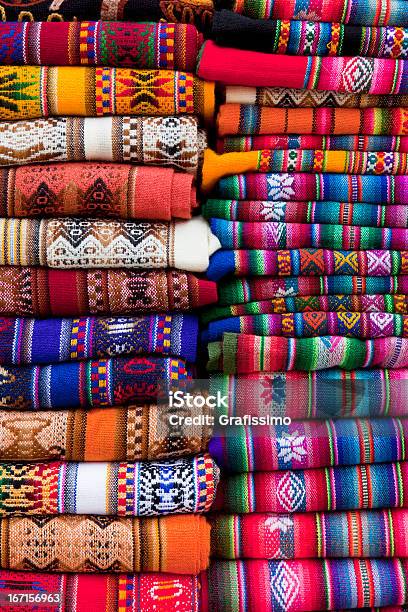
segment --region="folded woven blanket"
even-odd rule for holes
[[[0,169],[0,208],[3,216],[18,217],[79,216],[92,216],[168,220],[173,217],[190,218],[192,209],[197,206],[196,195],[191,174],[176,172],[169,168],[159,168],[136,166],[130,164],[86,162],[32,165]]]
[[[259,336],[241,333],[230,333],[224,333],[221,342],[212,342],[208,345],[209,359],[207,366],[208,371],[220,370],[226,373],[243,373],[300,370],[311,371],[336,367],[347,370],[376,367],[393,369],[408,368],[408,339],[397,337],[378,338],[370,340],[364,340],[339,336],[327,336],[308,338],[289,338],[273,336]]]
[[[78,514],[114,515],[121,516],[155,516],[163,514],[186,514],[207,512],[212,504],[218,480],[219,471],[209,455],[199,455],[192,458],[155,462],[123,463],[66,463],[62,462],[22,464],[0,463],[0,481],[3,493],[0,502],[0,514],[4,515],[20,513],[33,515]]]
[[[202,81],[190,73],[170,70],[142,70],[123,68],[93,67],[74,67],[0,66],[0,81],[2,88],[0,99],[0,119],[25,119],[53,116],[153,115],[200,114],[208,121],[213,119],[214,105],[214,83]]]
[[[249,87],[229,85],[225,87],[225,103],[230,104],[255,105],[259,106],[292,108],[303,107],[343,107],[347,108],[398,107],[405,107],[408,103],[408,94],[381,95],[348,93],[333,91],[326,91],[273,87]],[[323,22],[317,27],[330,25]]]
[[[309,296],[330,295],[335,296],[339,295],[354,296],[373,296],[389,294],[394,295],[403,295],[408,293],[408,275],[380,277],[344,276],[300,277],[277,278],[271,277],[251,277],[242,279],[238,278],[218,283],[219,305],[228,305],[246,303],[259,300],[303,297],[307,300]]]
[[[269,560],[214,561],[210,566],[208,577],[209,606],[212,612],[249,612],[255,609],[259,612],[314,612],[328,610],[336,610],[346,612],[347,608],[380,611],[371,606],[381,606],[381,610],[392,612],[407,609],[398,607],[408,603],[408,598],[404,586],[408,569],[408,559],[342,559],[326,561],[318,560],[295,560],[289,561]],[[388,609],[382,606],[393,606]]]
[[[210,81],[218,81],[226,85],[260,86],[269,87],[284,87],[302,89],[312,89],[353,93],[386,94],[408,94],[408,60],[401,60],[361,57],[326,57],[271,54],[219,46],[208,39],[203,46],[198,59],[197,73],[200,78]]]
[[[356,558],[408,557],[408,542],[406,536],[408,525],[408,510],[393,509],[378,511],[359,511],[328,513],[261,514],[243,515],[219,515],[212,518],[211,543],[211,553],[213,557],[224,559],[283,559]]]
[[[218,153],[248,151],[266,149],[288,149],[292,148],[309,149],[317,148],[331,150],[377,151],[400,151],[406,153],[408,152],[408,138],[405,136],[386,136],[388,135],[358,136],[349,135],[337,136],[301,135],[288,136],[286,135],[256,135],[252,136],[229,136],[218,139],[216,144]]]
[[[56,66],[74,65],[123,66],[141,68],[161,68],[194,71],[198,52],[204,40],[193,25],[160,23],[143,23],[87,21],[83,22],[63,23],[59,21],[40,23],[21,21],[17,23],[0,23],[0,63],[7,65],[45,65]],[[391,57],[398,57],[395,50]],[[404,47],[404,39],[400,45]]]
[[[406,448],[408,440],[408,419],[385,418],[375,419],[354,419],[295,421],[288,425],[233,426],[230,430],[223,430],[213,437],[210,443],[209,451],[219,467],[233,473],[264,472],[287,469],[304,469],[346,465],[353,465],[379,463],[389,463],[406,460]],[[408,539],[406,540],[407,553],[401,556],[408,556]],[[408,522],[408,512],[406,516]]]
[[[262,314],[235,316],[210,322],[202,337],[204,342],[211,342],[221,340],[226,332],[249,334],[263,336],[275,336],[303,338],[326,336],[343,336],[368,340],[385,337],[408,337],[408,316],[399,314],[364,312],[327,312],[313,311],[304,313],[270,314]]]
[[[274,0],[270,4],[264,1],[244,0],[233,0],[232,5],[234,11],[254,18],[267,19],[271,18],[280,19],[288,19],[337,22],[356,24],[380,26],[387,25],[408,26],[408,16],[406,12],[405,0],[394,0],[385,12],[381,0],[320,0],[316,3],[312,0],[305,0],[299,6],[297,0]]]
[[[45,604],[48,610],[55,612],[59,607],[63,610],[70,607],[78,612],[115,612],[122,603],[136,612],[145,612],[150,609],[162,612],[173,608],[182,612],[201,612],[202,590],[200,575],[188,575],[157,573],[87,574],[81,573],[68,573],[64,574],[5,570],[0,570],[0,595],[6,601],[10,601],[16,590],[20,593],[37,595],[39,601],[47,601],[48,593],[52,601],[58,601],[57,605]],[[18,612],[24,609],[21,604],[6,604],[10,612]]]
[[[127,117],[103,117],[95,118],[71,117],[10,122],[0,123],[0,164],[5,166],[47,162],[101,161],[126,162],[151,165],[170,166],[195,175],[206,144],[206,136],[204,131],[198,128],[197,118],[192,116],[156,117]],[[161,188],[161,183],[169,180],[166,174],[160,173],[159,185],[155,180],[156,190]],[[109,213],[109,198],[105,198],[100,204],[106,208],[105,213]],[[71,191],[80,169],[78,165],[74,176],[71,175]],[[182,190],[183,181],[178,175],[172,178],[174,183],[178,182]],[[143,180],[143,172],[139,171],[138,181]],[[163,192],[163,205],[169,196]],[[128,215],[131,211],[126,210],[116,212]],[[145,197],[149,197],[149,188],[145,193]],[[121,181],[126,182],[126,177],[122,176]],[[106,175],[105,180],[113,179]],[[103,185],[99,186],[103,194]],[[94,200],[94,209],[98,210]],[[150,210],[146,210],[146,214],[151,214]],[[183,199],[182,191],[179,197]]]
[[[262,250],[220,250],[211,257],[207,275],[212,280],[216,281],[229,274],[237,276],[289,276],[354,275],[386,276],[408,273],[408,251],[391,250],[360,250],[354,251],[305,248],[301,249],[268,251]],[[320,228],[334,226],[317,226]],[[363,231],[371,228],[362,228]]]
[[[218,134],[222,136],[240,134],[281,134],[308,135],[312,134],[329,135],[373,135],[396,136],[408,134],[408,108],[402,108],[279,108],[241,104],[223,104],[220,108],[217,118]]]
[[[197,348],[198,321],[195,316],[186,314],[167,313],[146,315],[137,317],[94,317],[41,319],[19,318],[0,318],[0,363],[17,365],[26,364],[48,364],[65,361],[121,356],[133,354],[175,355],[192,362],[196,360]]]
[[[320,201],[331,200],[347,202],[359,202],[389,204],[408,204],[408,175],[390,176],[376,176],[333,174],[326,173],[314,175],[305,173],[288,173],[265,174],[249,173],[251,174],[234,175],[222,178],[219,182],[214,195],[218,197],[229,199],[250,200],[287,201],[297,200],[302,201],[318,200]]]
[[[256,472],[230,475],[222,478],[218,488],[214,510],[235,513],[273,512],[305,512],[341,510],[395,508],[408,508],[406,493],[408,485],[408,462],[384,463],[289,471]]]
[[[297,249],[306,248],[350,250],[366,249],[387,250],[393,249],[402,250],[408,249],[408,228],[383,228],[310,223],[306,224],[270,221],[256,222],[243,222],[212,218],[210,222],[211,231],[219,240],[223,249],[256,249],[270,251],[281,249]],[[55,257],[55,263],[51,263],[52,257],[45,257],[39,261],[34,257],[15,261],[16,264],[31,265],[46,264],[54,266],[60,265],[60,261]],[[2,250],[7,252],[0,260],[4,264],[14,263],[12,254],[8,258],[6,245],[2,246]],[[5,225],[12,226],[17,220],[0,219],[0,228]],[[48,222],[37,222],[39,228]],[[98,261],[95,266],[106,265]],[[189,268],[193,271],[199,271],[198,268]],[[179,222],[189,224],[193,221]],[[27,219],[20,222],[30,223]],[[56,220],[55,224],[63,224]]]
[[[135,314],[146,312],[161,312],[167,310],[185,311],[217,301],[217,288],[215,282],[199,279],[193,275],[173,270],[166,271],[160,270],[150,272],[117,270],[52,270],[44,268],[6,266],[0,268],[0,314],[7,316],[74,316],[94,314],[99,315],[110,314],[114,315]]]
[[[408,228],[408,210],[406,206],[339,202],[328,201],[320,202],[281,202],[225,200],[210,199],[202,206],[201,211],[205,218],[215,217],[228,220],[249,221],[275,221],[291,223],[310,223],[336,225],[379,227],[395,227]]]
[[[282,417],[287,416],[293,419],[393,416],[407,416],[406,391],[408,376],[408,369],[390,370],[379,369],[346,371],[338,369],[331,369],[312,372],[280,372],[258,373],[246,375],[237,375],[214,374],[210,376],[210,389],[212,394],[220,391],[221,395],[229,395],[228,407],[224,411],[226,415],[242,417],[246,415],[273,417]]]
[[[250,172],[268,173],[277,172],[335,173],[371,175],[396,175],[408,173],[408,154],[396,152],[378,152],[338,151],[306,149],[271,150],[267,149],[257,151],[229,153],[218,155],[210,149],[205,149],[202,173],[202,190],[207,193],[213,189],[219,179],[225,176]]]
[[[60,21],[64,20],[69,21],[93,20],[112,21],[161,21],[195,23],[199,26],[206,27],[212,18],[213,8],[212,0],[65,0],[61,2],[56,2],[52,0],[36,0],[35,3],[25,4],[8,0],[0,0],[0,9],[3,21]]]
[[[176,268],[194,272],[205,272],[209,264],[209,256],[221,247],[219,241],[212,233],[207,222],[201,217],[195,217],[187,221],[155,222],[68,218],[53,219],[16,219],[0,218],[0,265],[23,266],[42,266],[61,269],[66,268],[135,268],[152,270],[163,268]],[[381,229],[370,228],[381,233]],[[408,232],[402,229],[393,231]]]
[[[1,383],[0,402],[2,408],[17,410],[57,409],[119,406],[126,404],[141,402],[156,402],[160,399],[167,399],[169,389],[177,386],[178,382],[191,377],[191,373],[183,360],[160,357],[137,357],[131,358],[120,357],[112,359],[94,360],[39,366],[1,366],[0,371],[0,379]]]
[[[180,457],[197,454],[206,450],[211,433],[211,427],[204,424],[171,426],[170,416],[175,414],[175,409],[163,404],[159,405],[151,404],[113,408],[98,408],[87,410],[56,410],[32,412],[10,411],[0,411],[0,460],[5,461],[51,461],[55,460],[68,461],[128,461],[157,460]],[[183,413],[193,417],[197,417],[203,414],[203,408],[194,407]]]
[[[308,21],[252,19],[229,11],[215,11],[210,36],[219,45],[270,53],[295,55],[342,56],[359,56],[393,58],[408,58],[408,29],[394,26],[382,27],[374,27],[354,26],[335,23],[327,23]]]
[[[66,515],[54,517],[45,516],[35,517],[12,517],[8,519],[0,519],[2,568],[18,570],[44,571],[52,568],[52,572],[127,572],[131,573],[148,571],[187,574],[197,574],[208,567],[210,547],[210,527],[205,518],[199,515],[175,516],[168,516],[156,518],[122,518],[95,516],[72,516]]]

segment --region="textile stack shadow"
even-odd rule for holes
[[[201,572],[209,566],[210,526],[203,514],[211,508],[218,480],[218,469],[208,452],[210,426],[172,426],[168,392],[195,376],[199,320],[192,310],[217,301],[216,283],[203,278],[211,256],[220,246],[207,221],[197,213],[196,177],[206,143],[205,128],[214,112],[214,84],[198,80],[194,68],[203,37],[195,25],[205,25],[210,7],[206,2],[185,3],[139,2],[66,0],[29,2],[0,2],[4,22],[0,22],[0,316],[0,529],[1,535],[0,608],[11,610],[84,610],[99,612],[164,610],[199,611],[202,599]]]
[[[212,560],[208,575],[208,595],[210,612],[298,612],[386,607],[393,610],[405,609],[407,598],[408,463],[407,459],[408,329],[408,3],[404,0],[304,0],[236,0],[215,13],[210,38],[199,55],[198,76],[217,83],[224,95],[217,116],[217,151],[205,151],[202,186],[209,198],[202,211],[222,246],[211,258],[207,276],[218,283],[218,304],[205,309],[203,341],[208,344],[211,389],[229,396],[228,408],[219,408],[219,416],[235,418],[227,427],[219,427],[210,444],[210,453],[223,470],[213,515]]]

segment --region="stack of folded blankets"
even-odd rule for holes
[[[212,388],[230,396],[225,415],[234,417],[236,426],[218,431],[210,446],[212,455],[224,471],[218,491],[212,536],[212,562],[207,579],[210,612],[296,612],[385,607],[398,611],[408,604],[408,418],[408,143],[408,2],[404,0],[271,0],[235,0],[229,8],[215,13],[211,38],[200,53],[198,76],[218,83],[225,96],[217,117],[217,152],[205,151],[202,185],[209,198],[203,210],[223,248],[212,256],[207,276],[218,283],[219,303],[205,311],[204,320]],[[260,427],[246,417],[263,417]]]
[[[202,603],[200,572],[208,567],[211,528],[203,515],[213,503],[219,470],[207,452],[210,428],[205,425],[171,427],[167,392],[193,376],[197,351],[198,319],[190,310],[216,301],[216,283],[196,276],[207,271],[209,257],[220,245],[204,218],[192,214],[197,206],[195,179],[206,141],[204,126],[213,117],[215,85],[198,79],[194,73],[202,36],[193,24],[113,21],[140,16],[123,10],[124,5],[147,7],[145,2],[29,2],[30,16],[42,19],[51,5],[69,19],[94,17],[112,21],[25,21],[0,23],[0,403],[0,608],[11,610],[87,610],[93,612],[165,610],[197,611]],[[2,2],[6,18],[16,18],[16,3]]]

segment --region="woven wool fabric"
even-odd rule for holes
[[[266,149],[258,151],[230,153],[218,155],[208,148],[204,154],[204,159],[202,171],[202,190],[207,193],[214,188],[218,180],[224,176],[249,172],[269,173],[276,172],[336,173],[373,175],[393,175],[408,174],[408,154],[398,152],[374,152],[315,150],[295,149],[282,150]]]
[[[228,220],[247,221],[272,221],[294,223],[307,223],[362,226],[375,227],[399,227],[404,228],[408,227],[408,211],[406,206],[340,202],[325,201],[321,202],[281,202],[224,200],[210,199],[202,206],[201,211],[205,218],[215,217]]]
[[[391,26],[379,28],[375,27],[354,26],[334,23],[307,21],[253,19],[225,10],[215,12],[210,35],[215,42],[219,45],[270,53],[295,55],[342,56],[360,56],[394,58],[408,58],[408,29],[399,27]]]
[[[106,23],[95,21],[64,23],[56,21],[40,23],[23,21],[15,23],[0,23],[0,64],[9,65],[49,65],[53,66],[78,65],[93,65],[124,66],[140,68],[161,68],[194,71],[198,52],[204,40],[193,25],[160,23],[138,23],[114,22]],[[401,41],[402,48],[405,41]]]
[[[386,463],[289,471],[289,470],[235,474],[222,478],[219,485],[214,509],[234,513],[273,512],[304,512],[364,509],[399,508],[407,508],[406,489],[408,482],[408,462]]]
[[[209,451],[219,467],[233,473],[260,472],[288,469],[304,469],[346,465],[353,465],[377,463],[388,463],[407,460],[406,449],[408,438],[408,419],[352,419],[317,421],[294,421],[289,425],[234,426],[232,432],[222,432],[213,437],[210,444]]]
[[[76,612],[124,612],[127,608],[135,612],[145,612],[150,609],[156,612],[167,612],[172,606],[179,612],[198,612],[202,609],[201,605],[202,589],[200,575],[188,575],[156,573],[118,574],[99,574],[69,573],[65,574],[4,570],[0,570],[0,592],[3,599],[10,598],[17,591],[26,595],[33,594],[46,596],[48,592],[54,595],[60,603],[46,603],[48,612],[65,612],[70,608]],[[9,612],[32,612],[32,605],[7,603]]]
[[[197,353],[198,320],[194,315],[171,313],[165,313],[133,317],[92,317],[39,319],[21,318],[0,318],[0,363],[16,365],[27,364],[48,364],[66,361],[121,356],[135,354],[175,355],[194,363]]]
[[[356,250],[361,249],[408,249],[408,228],[384,228],[322,224],[301,224],[270,221],[254,222],[231,221],[213,218],[210,221],[211,232],[220,240],[223,249],[260,249],[266,250],[307,248]],[[39,264],[34,258],[20,261],[25,264]],[[12,263],[12,258],[0,259],[3,264]],[[0,218],[0,227],[4,221]]]
[[[318,22],[323,21],[380,26],[385,25],[408,26],[405,0],[393,0],[392,4],[384,5],[381,0],[319,0],[315,1],[311,0],[300,1],[296,0],[274,0],[270,3],[263,0],[234,0],[232,5],[234,11],[254,18],[267,19],[272,18],[281,19],[309,20]]]
[[[403,136],[354,136],[350,135],[338,136],[328,136],[306,135],[297,136],[277,135],[253,136],[229,136],[218,139],[216,144],[218,153],[258,150],[266,148],[269,149],[285,149],[294,148],[305,149],[316,148],[328,150],[380,151],[378,150],[408,152],[408,138]]]
[[[391,557],[404,558],[408,557],[408,514],[406,510],[395,509],[378,511],[359,511],[309,514],[301,513],[288,514],[218,515],[212,519],[211,543],[212,557],[228,559],[247,559],[350,558],[378,558]]]
[[[327,57],[271,54],[219,46],[209,39],[203,46],[198,59],[197,73],[200,78],[210,81],[216,80],[226,85],[260,86],[267,87],[284,87],[300,89],[313,89],[351,93],[388,94],[408,94],[408,61],[403,59],[396,60],[392,59],[361,57]]]
[[[217,321],[210,322],[202,337],[208,342],[221,340],[225,332],[252,334],[262,336],[276,336],[302,338],[326,336],[342,336],[367,340],[385,337],[408,337],[408,316],[404,315],[384,313],[332,312],[315,312],[302,313],[244,315],[221,319]]]
[[[408,251],[366,250],[355,251],[324,249],[315,249],[299,248],[301,249],[268,251],[264,250],[221,250],[214,254],[211,258],[207,273],[208,279],[217,280],[228,274],[233,274],[237,276],[310,276],[333,275],[387,276],[408,273]]]
[[[381,559],[342,559],[326,561],[318,560],[269,560],[214,561],[210,566],[208,578],[209,605],[212,612],[249,612],[255,609],[259,612],[313,612],[327,610],[341,610],[363,608],[370,611],[376,606],[398,606],[406,604],[408,599],[405,588],[406,574],[408,570],[408,560],[395,558],[391,560]],[[400,608],[394,607],[390,609],[395,611]]]
[[[61,3],[50,0],[35,0],[35,2],[22,2],[18,0],[0,0],[0,12],[3,21],[80,21],[89,19],[107,21],[159,21],[163,19],[170,22],[179,22],[194,23],[198,26],[207,27],[212,17],[213,11],[213,4],[211,0],[82,0],[65,0]]]
[[[103,359],[38,366],[4,366],[0,367],[1,393],[1,407],[16,410],[56,409],[117,406],[142,401],[156,402],[164,398],[170,389],[177,387],[179,382],[191,377],[190,371],[183,360],[164,357],[119,357],[112,359]]]
[[[365,108],[378,107],[382,108],[407,106],[408,96],[399,94],[389,95],[377,95],[348,93],[333,91],[326,91],[268,87],[225,86],[225,102],[229,104],[255,105],[269,107],[283,107],[287,108],[308,107],[330,107]]]
[[[182,514],[201,513],[209,510],[213,501],[218,480],[219,471],[209,455],[197,455],[196,457],[156,462],[122,463],[65,463],[61,462],[24,464],[0,463],[0,482],[2,486],[3,494],[0,500],[0,514],[5,515],[19,513],[31,515],[82,514],[129,516],[155,516],[163,514]]]
[[[126,162],[173,167],[179,170],[195,174],[204,149],[206,145],[205,131],[198,129],[198,120],[190,115],[176,117],[108,117],[92,118],[70,117],[0,123],[0,164],[5,166],[49,162],[101,161]],[[182,189],[182,180],[178,176],[173,179],[179,183]],[[168,180],[165,174],[161,173],[161,182]],[[109,205],[106,200],[105,209]],[[144,175],[139,173],[139,179]],[[163,193],[163,203],[166,201]]]
[[[174,458],[196,454],[206,450],[211,433],[211,427],[204,424],[171,426],[170,416],[175,414],[175,410],[164,404],[159,405],[151,404],[124,407],[83,410],[40,411],[36,412],[6,411],[0,412],[0,459],[4,461],[136,461]],[[203,414],[203,409],[194,407],[188,411],[189,416],[198,417]]]
[[[255,135],[283,134],[306,135],[316,134],[325,135],[371,135],[400,136],[408,134],[408,108],[335,108],[329,107],[319,108],[275,108],[246,104],[225,104],[220,106],[217,121],[218,132],[220,136],[240,134]]]
[[[221,319],[225,317],[264,314],[309,313],[309,312],[334,313],[395,313],[404,315],[408,314],[408,295],[358,295],[306,296],[295,298],[279,298],[250,302],[242,304],[208,307],[201,315],[201,319],[204,325],[216,319]]]
[[[1,549],[1,565],[3,569],[41,571],[52,569],[53,572],[140,572],[149,571],[188,574],[197,574],[207,568],[209,561],[210,537],[210,526],[203,516],[195,515],[135,519],[94,516],[66,516],[12,517],[8,519],[0,519]],[[184,554],[180,556],[180,550],[184,550]]]
[[[191,174],[176,172],[169,168],[157,168],[115,163],[72,163],[41,164],[0,169],[0,208],[2,216],[15,217],[41,217],[71,215],[169,220],[173,217],[190,218],[192,209],[196,206],[196,195]]]
[[[406,400],[408,369],[390,370],[379,369],[346,371],[338,369],[331,369],[312,372],[274,372],[245,375],[235,375],[215,374],[210,376],[210,387],[211,393],[229,394],[228,406],[222,411],[228,416],[244,417],[245,415],[282,417],[287,416],[293,419],[395,416],[408,416]]]
[[[212,120],[214,109],[214,83],[205,82],[186,72],[167,70],[142,70],[122,68],[96,67],[74,67],[0,66],[0,120],[26,119],[53,116],[153,115],[200,114],[208,121]]]
[[[251,173],[240,175],[234,175],[222,178],[218,183],[215,193],[216,197],[244,200],[291,201],[295,198],[300,201],[319,200],[338,200],[346,202],[358,202],[392,204],[408,204],[408,175],[388,176],[345,175],[324,173],[315,175],[304,173],[290,173],[262,174]]]
[[[369,340],[339,336],[326,336],[307,338],[290,338],[275,336],[262,336],[240,333],[226,332],[220,342],[212,342],[208,345],[209,359],[207,367],[209,371],[220,370],[226,373],[243,373],[298,370],[312,371],[337,367],[348,370],[377,367],[384,368],[408,368],[408,339],[396,337],[377,338]]]
[[[168,310],[186,311],[217,301],[217,288],[215,283],[198,278],[193,275],[172,270],[166,271],[139,272],[120,270],[53,270],[44,268],[4,266],[0,268],[0,314],[7,316],[74,316],[94,314],[99,315],[115,315],[136,314],[146,312],[160,312]]]
[[[128,221],[70,218],[48,219],[16,219],[0,218],[0,265],[25,266],[43,266],[60,269],[67,268],[137,268],[150,270],[171,267],[196,272],[205,272],[208,267],[210,255],[220,247],[219,241],[211,232],[207,222],[201,217],[195,217],[187,221],[166,222]]]

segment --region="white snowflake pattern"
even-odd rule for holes
[[[300,462],[302,462],[307,453],[305,446],[305,435],[299,435],[299,431],[296,431],[291,434],[286,432],[283,433],[282,437],[277,438],[277,443],[279,447],[278,458],[283,460],[285,464],[293,460]]]
[[[292,187],[294,180],[294,176],[287,174],[272,174],[267,176],[268,191],[268,195],[273,201],[282,200],[290,200],[292,196],[296,193]]]

